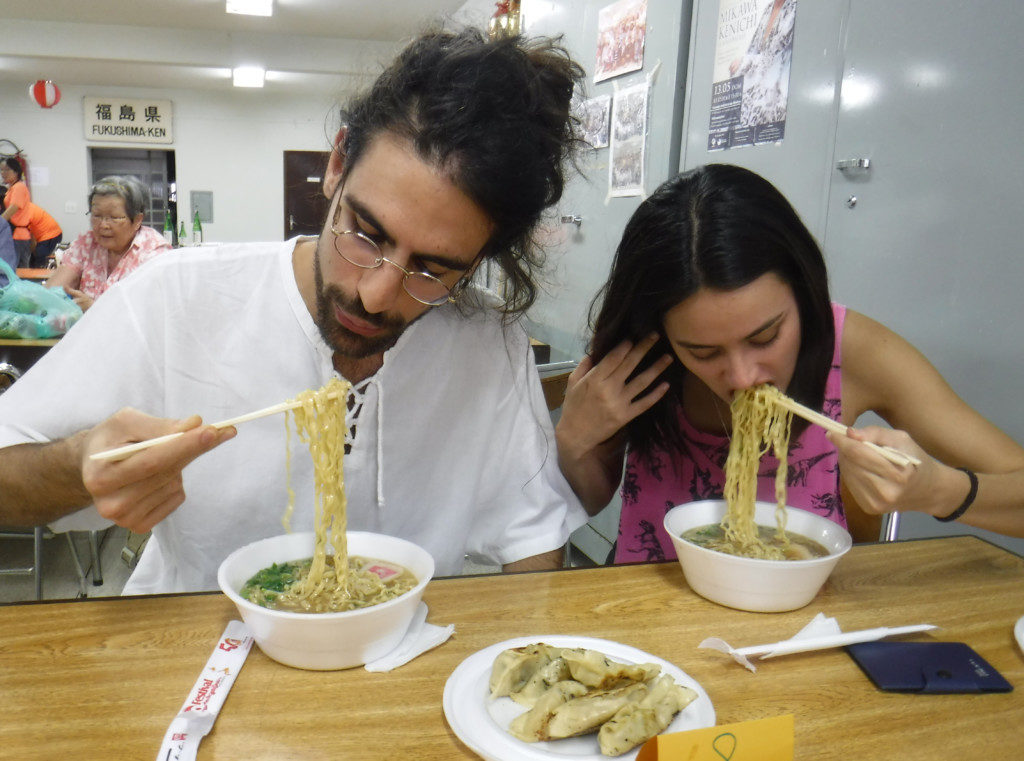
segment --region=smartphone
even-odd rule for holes
[[[1007,692],[1013,689],[1012,685],[993,667],[968,645],[960,642],[899,642],[875,641],[846,646],[846,650],[864,672],[880,690],[888,691],[939,694],[993,692]]]

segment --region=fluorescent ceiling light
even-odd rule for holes
[[[233,83],[235,87],[253,87],[260,88],[264,86],[265,72],[264,68],[257,66],[240,66],[232,69]]]
[[[238,14],[262,16],[272,16],[273,12],[273,0],[226,0],[226,12]]]

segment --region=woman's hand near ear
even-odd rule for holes
[[[564,475],[589,512],[594,515],[609,502],[620,480],[625,442],[625,426],[657,403],[670,388],[667,382],[656,383],[657,378],[672,364],[672,355],[663,355],[635,377],[631,377],[643,359],[658,341],[658,334],[652,334],[635,344],[627,341],[617,346],[596,364],[590,356],[586,356],[570,376],[556,431],[560,465]]]

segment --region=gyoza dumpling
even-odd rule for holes
[[[546,665],[536,670],[523,687],[517,691],[511,692],[509,696],[516,702],[527,707],[533,707],[539,697],[545,693],[550,687],[560,681],[572,679],[566,662],[563,658],[557,657]]]
[[[559,739],[597,731],[598,727],[612,717],[627,704],[638,701],[648,693],[647,685],[640,683],[633,683],[611,690],[590,692],[582,697],[578,697],[556,707],[548,723],[541,739]]]
[[[495,659],[489,681],[489,685],[492,698],[501,697],[522,689],[534,673],[561,655],[561,648],[557,648],[541,643],[537,643],[502,651]]]
[[[603,755],[610,756],[620,755],[638,746],[666,729],[678,712],[684,708],[698,696],[692,689],[679,685],[667,674],[649,683],[649,693],[637,703],[628,704],[602,725],[598,733],[600,749]]]
[[[609,660],[604,654],[593,650],[577,648],[573,649],[564,649],[561,654],[568,664],[573,679],[595,689],[607,690],[627,683],[647,681],[660,673],[660,667],[655,664],[643,664],[633,665],[620,663]]]
[[[552,686],[539,697],[531,709],[513,719],[509,727],[510,734],[526,742],[535,742],[545,738],[547,724],[556,709],[573,698],[586,694],[588,688],[578,682],[568,680],[558,682]]]

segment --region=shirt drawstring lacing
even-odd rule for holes
[[[376,502],[378,511],[382,511],[385,505],[383,493],[383,420],[383,387],[375,375],[358,386],[352,385],[347,406],[346,420],[345,449],[347,454],[354,445],[358,419],[364,403],[366,395],[371,385],[376,388],[377,426],[376,448],[377,462],[376,487]]]

